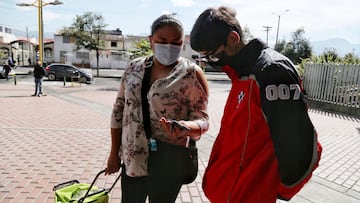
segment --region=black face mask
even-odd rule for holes
[[[209,61],[208,64],[213,67],[213,68],[217,70],[221,70],[224,66],[228,65],[236,70],[239,65],[239,60],[237,60],[237,56],[229,56],[224,52],[222,52],[220,56],[218,61],[214,62]]]
[[[215,62],[208,62],[210,66],[214,67],[214,69],[216,69],[221,70],[224,66],[228,65],[233,69],[240,75],[246,75],[250,74],[251,70],[251,69],[256,63],[258,58],[262,52],[262,51],[265,47],[263,43],[262,43],[257,40],[252,40],[251,42],[239,51],[236,55],[233,56],[229,56],[224,53],[226,52],[222,52],[218,58],[219,58],[219,60]]]

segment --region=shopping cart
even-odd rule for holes
[[[86,183],[81,183],[77,180],[73,180],[58,184],[58,185],[54,186],[53,190],[55,193],[54,198],[55,196],[55,203],[109,203],[109,194],[121,176],[121,172],[117,177],[111,187],[107,189],[99,189],[94,185],[99,176],[107,170],[105,169],[98,173],[90,185]]]

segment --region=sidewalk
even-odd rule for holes
[[[87,85],[67,87],[52,85],[44,86],[45,92],[49,95],[40,98],[29,96],[34,90],[33,84],[27,84],[19,82],[16,86],[10,83],[0,83],[0,139],[0,202],[4,203],[11,202],[17,203],[22,202],[54,202],[52,189],[55,184],[78,178],[80,182],[90,183],[97,173],[106,166],[106,160],[110,146],[109,126],[111,109],[116,95],[116,91],[109,91],[103,87]],[[319,139],[323,146],[323,153],[319,168],[315,172],[311,181],[289,202],[296,203],[351,203],[360,202],[360,119],[311,109],[310,115],[319,134]],[[212,145],[216,137],[219,127],[223,108],[229,89],[210,89],[209,112],[211,129],[201,139],[198,143],[199,153],[199,174],[194,183],[184,186],[181,190],[176,203],[191,202],[195,203],[208,202],[201,189],[202,176],[207,164]],[[101,188],[110,186],[114,178],[100,177],[97,186]],[[111,202],[120,202],[120,183],[111,193]],[[207,74],[213,80],[225,80],[227,76],[215,74]]]

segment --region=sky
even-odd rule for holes
[[[275,42],[277,30],[279,28],[278,40],[291,40],[291,34],[301,27],[305,30],[305,37],[310,41],[320,41],[335,38],[342,38],[354,44],[360,44],[360,0],[304,0],[300,1],[288,0],[188,0],[70,0],[60,0],[64,4],[55,6],[51,5],[43,6],[44,32],[55,32],[61,28],[71,26],[76,15],[81,15],[88,11],[100,14],[104,17],[108,30],[119,28],[126,35],[148,35],[150,32],[150,27],[153,21],[159,16],[165,13],[176,13],[184,25],[185,33],[189,34],[194,23],[199,14],[204,10],[210,7],[216,7],[222,5],[230,6],[237,11],[237,17],[242,27],[248,27],[252,35],[265,41],[268,38],[269,45]],[[19,30],[37,31],[37,17],[38,15],[36,7],[22,7],[16,6],[16,3],[34,3],[38,0],[0,0],[0,24]],[[271,27],[269,32],[266,32],[264,26]],[[43,0],[44,3],[54,1],[52,0]],[[280,23],[278,27],[278,19],[280,19]]]

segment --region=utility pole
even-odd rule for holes
[[[272,27],[268,26],[262,26],[265,28],[266,34],[266,43],[268,46],[268,34]]]
[[[277,27],[276,39],[275,44],[275,48],[278,43],[278,36],[279,32],[280,22],[281,15],[282,15],[290,10],[288,9],[286,9],[286,10],[281,13],[282,14],[277,14],[273,13],[274,16],[275,14],[278,18]]]

